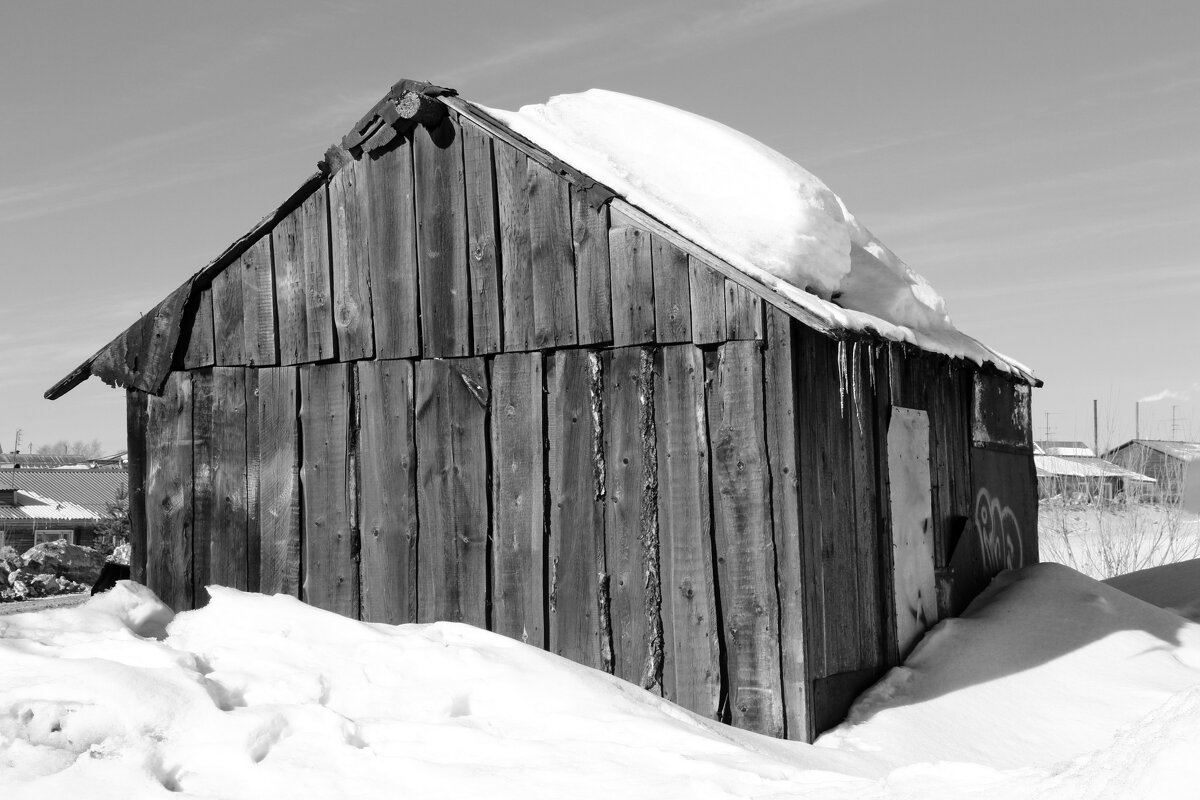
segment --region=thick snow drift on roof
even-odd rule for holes
[[[839,197],[807,170],[766,145],[715,121],[653,101],[594,88],[583,93],[554,96],[545,104],[523,106],[518,112],[484,109],[515,131],[610,188],[629,201],[730,264],[754,276],[833,325],[854,330],[870,329],[894,340],[911,342],[935,351],[1028,371],[956,330],[938,293],[853,217]]]
[[[942,622],[907,661],[858,702],[848,723],[812,746],[773,740],[703,720],[644,690],[516,641],[460,624],[390,626],[355,622],[281,596],[269,597],[216,587],[207,608],[175,616],[143,587],[127,582],[77,608],[0,617],[0,795],[7,798],[291,797],[552,798],[749,798],[1179,797],[1200,783],[1200,626],[1053,564],[1004,575],[961,619]]]

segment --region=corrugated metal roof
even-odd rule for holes
[[[101,518],[99,514],[85,507],[42,496],[34,492],[17,490],[15,505],[0,505],[0,520],[17,520],[30,521],[45,520],[79,522],[96,522]]]
[[[31,492],[61,502],[79,506],[98,514],[105,514],[108,504],[114,500],[120,488],[128,488],[128,470],[113,468],[91,469],[38,469],[22,468],[18,470],[0,470],[0,489],[13,489],[25,492]]]
[[[1102,459],[1094,457],[1066,457],[1050,455],[1033,455],[1038,477],[1071,477],[1094,478],[1117,477],[1140,482],[1156,483],[1154,479],[1140,473],[1125,469]]]
[[[1075,457],[1095,457],[1096,453],[1082,441],[1040,441],[1035,443],[1042,453],[1049,455]]]
[[[0,453],[0,468],[19,466],[23,468],[48,468],[73,465],[89,462],[88,458],[80,456],[64,455],[53,455],[14,453]]]

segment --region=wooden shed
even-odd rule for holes
[[[46,394],[53,400],[92,374],[127,390],[135,574],[177,610],[202,605],[208,583],[287,594],[351,617],[389,623],[453,620],[486,627],[642,685],[700,714],[774,736],[807,740],[842,719],[853,697],[901,659],[928,625],[960,610],[996,571],[1036,561],[1036,493],[1029,414],[1031,376],[999,357],[982,365],[834,325],[701,247],[448,90],[403,80],[363,118],[292,197]]]

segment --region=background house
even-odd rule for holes
[[[109,507],[128,487],[128,472],[118,468],[78,469],[20,467],[16,469],[0,471],[0,546],[8,546],[22,552],[40,541],[63,537],[75,544],[90,546],[97,524],[108,515]]]
[[[1180,441],[1134,439],[1108,451],[1104,456],[1117,464],[1143,473],[1155,479],[1156,484],[1145,489],[1146,497],[1155,501],[1170,504],[1178,503],[1184,510],[1194,514],[1200,514],[1200,443]]]
[[[1034,458],[1040,499],[1062,496],[1071,500],[1112,500],[1117,498],[1139,496],[1155,484],[1153,478],[1098,457],[1084,442],[1039,441],[1034,443]]]
[[[246,235],[48,392],[54,399],[91,375],[127,388],[134,573],[177,610],[203,604],[208,583],[290,594],[351,617],[384,622],[454,620],[490,628],[640,684],[706,716],[775,736],[805,739],[840,720],[857,693],[898,662],[929,624],[962,608],[996,571],[1036,561],[1036,497],[1029,416],[1031,375],[972,341],[980,363],[912,346],[896,326],[858,320],[817,297],[801,298],[739,269],[445,89],[402,81],[327,154],[320,171]]]

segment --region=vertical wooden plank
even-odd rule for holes
[[[570,202],[567,182],[537,162],[529,159],[527,166],[529,173],[527,184],[529,196],[528,205],[534,300],[534,342],[539,349],[576,344],[575,271]]]
[[[726,279],[725,286],[727,337],[731,340],[756,340],[762,338],[762,302],[758,296],[730,280]]]
[[[246,586],[248,591],[256,592],[260,590],[261,549],[261,529],[259,517],[259,497],[261,457],[260,434],[260,423],[258,415],[258,382],[259,370],[249,369],[243,371],[244,387],[245,454],[246,462],[245,489],[246,537]]]
[[[275,367],[256,370],[258,379],[257,410],[259,479],[258,496],[260,536],[260,592],[300,596],[301,560],[298,400],[298,369],[291,367]]]
[[[190,319],[190,326],[187,332],[187,340],[182,361],[183,368],[189,370],[211,366],[214,362],[213,297],[212,288],[204,288],[197,293],[196,305]]]
[[[274,250],[280,362],[286,365],[318,361],[334,357],[334,334],[331,304],[331,287],[326,189],[323,185],[275,227],[272,236]]]
[[[214,326],[215,364],[225,366],[246,364],[246,335],[244,327],[244,303],[242,294],[243,266],[243,256],[233,262],[213,278],[212,287],[213,320]]]
[[[270,235],[264,235],[239,258],[242,307],[242,328],[245,339],[243,350],[245,363],[255,366],[273,365],[277,363],[277,335],[276,328],[274,280],[272,262],[272,239]]]
[[[529,179],[528,160],[524,154],[507,144],[495,140],[494,150],[501,243],[501,271],[503,306],[503,338],[505,351],[519,351],[531,349],[534,345],[534,324],[532,256],[532,246],[530,237],[527,183]]]
[[[725,278],[720,273],[694,258],[689,257],[689,284],[693,337],[696,344],[708,344],[726,341]]]
[[[465,190],[462,141],[457,124],[447,116],[433,132],[419,124],[413,130],[414,174],[416,202],[418,267],[422,354],[426,357],[445,357],[469,355],[472,323],[470,309]]]
[[[492,630],[539,647],[546,646],[544,617],[546,596],[543,573],[545,555],[542,366],[540,353],[498,355],[492,363],[491,396],[491,428],[493,461]]]
[[[876,420],[870,343],[856,341],[851,344],[848,371],[850,379],[848,405],[850,427],[849,438],[854,486],[852,509],[857,558],[858,596],[860,614],[859,641],[860,652],[858,668],[876,667],[884,664],[883,643],[884,622],[880,582],[881,534],[877,481]]]
[[[372,357],[374,353],[373,313],[370,281],[369,244],[370,215],[365,168],[360,161],[351,160],[331,180],[329,185],[332,267],[333,312],[339,360],[349,361]]]
[[[882,641],[884,661],[885,666],[894,666],[900,663],[899,650],[894,628],[890,623],[895,618],[894,595],[893,587],[895,574],[890,537],[892,528],[887,439],[893,405],[890,348],[889,344],[885,343],[874,348],[873,356],[875,373],[874,380],[876,399],[875,447],[876,453],[876,481],[879,510],[879,525],[881,548],[879,564],[882,619],[889,622],[884,626]]]
[[[658,466],[658,510],[662,588],[662,619],[665,655],[663,677],[664,696],[676,703],[707,718],[719,718],[721,681],[719,638],[713,577],[708,440],[703,384],[704,374],[702,351],[690,345],[664,347],[660,352],[654,395]]]
[[[497,198],[492,156],[492,139],[470,120],[461,119],[465,181],[473,341],[473,351],[476,355],[499,352],[501,348],[500,309],[500,289],[497,228]]]
[[[625,226],[609,230],[609,239],[613,321],[613,344],[618,347],[653,342],[655,336],[653,271],[649,235],[633,227]]]
[[[611,578],[610,590],[615,676],[640,684],[648,653],[649,632],[646,622],[645,562],[640,532],[643,479],[642,446],[639,428],[641,348],[631,347],[607,351],[604,355],[604,458],[606,466],[606,503],[605,507],[606,561]]]
[[[815,734],[812,723],[810,687],[812,678],[806,673],[806,615],[803,550],[801,534],[796,379],[796,355],[793,344],[791,317],[773,306],[766,309],[766,345],[763,356],[765,429],[771,480],[771,503],[780,609],[781,665],[786,732],[789,739],[811,741]]]
[[[602,576],[606,575],[603,495],[605,486],[601,425],[599,357],[580,349],[554,350],[546,356],[546,429],[549,506],[549,566],[550,584],[548,593],[549,647],[556,654],[595,668],[603,668],[611,661],[611,652],[606,652],[607,632],[602,630],[600,609]]]
[[[412,363],[401,360],[358,362],[356,369],[357,406],[359,414],[358,446],[360,503],[362,620],[395,624],[415,622],[417,618],[417,554],[418,532],[416,481],[416,454],[413,425],[414,405]]]
[[[130,564],[130,578],[141,584],[147,583],[146,573],[147,561],[147,509],[146,500],[147,472],[148,420],[147,397],[145,393],[132,389],[126,391],[127,429],[127,447],[129,486],[130,541],[131,547]]]
[[[424,622],[440,620],[459,621],[486,628],[486,562],[488,533],[486,435],[487,382],[481,357],[451,360],[424,360],[416,362],[416,429],[418,480],[417,487],[421,542],[418,555],[418,620]]]
[[[652,236],[652,263],[656,334],[656,341],[660,343],[688,342],[692,340],[692,329],[689,267],[687,255],[674,245],[660,237]]]
[[[589,207],[585,193],[571,186],[573,244],[576,269],[576,306],[578,343],[582,345],[612,341],[612,319],[610,273],[608,241],[608,205],[596,209]]]
[[[798,407],[804,410],[800,425],[800,469],[803,536],[805,542],[807,618],[813,623],[806,629],[811,641],[808,649],[811,677],[821,677],[858,669],[859,652],[858,640],[859,616],[857,551],[852,513],[853,478],[843,377],[838,343],[803,327],[797,329],[801,357],[798,369]]]
[[[216,435],[213,416],[214,392],[212,368],[192,371],[192,456],[193,462],[192,525],[192,596],[196,608],[207,604],[209,597],[206,587],[211,583],[210,557],[215,521],[214,507],[216,500],[213,482],[214,472],[214,439]]]
[[[357,531],[352,529],[352,504],[355,500],[350,491],[350,423],[351,376],[349,364],[304,365],[300,370],[300,417],[302,452],[301,482],[304,511],[302,525],[304,572],[304,600],[312,605],[355,618],[359,612],[359,588],[355,556]]]
[[[182,611],[193,607],[192,576],[192,495],[193,491],[192,460],[192,387],[190,373],[175,371],[168,375],[161,396],[147,396],[146,503],[147,516],[146,583],[173,610]]]
[[[928,415],[924,411],[894,407],[892,412],[887,441],[891,495],[892,547],[895,566],[894,599],[896,635],[901,657],[906,656],[927,629],[937,622],[934,544],[930,523],[931,515],[930,499],[931,495],[929,451],[930,432]]]
[[[763,367],[756,343],[731,342],[706,355],[707,380],[712,381],[707,404],[712,466],[714,525],[721,610],[725,633],[731,715],[733,725],[780,738],[784,733],[784,714],[781,690],[779,611],[772,532],[770,481],[766,449],[762,393]]]
[[[418,280],[412,147],[405,143],[390,149],[377,151],[364,160],[369,208],[369,262],[376,355],[382,359],[412,357],[420,354],[418,299]]]
[[[234,367],[215,367],[212,372],[212,437],[209,452],[211,457],[212,519],[209,556],[209,576],[212,583],[248,590],[248,571],[247,440],[246,369]]]

